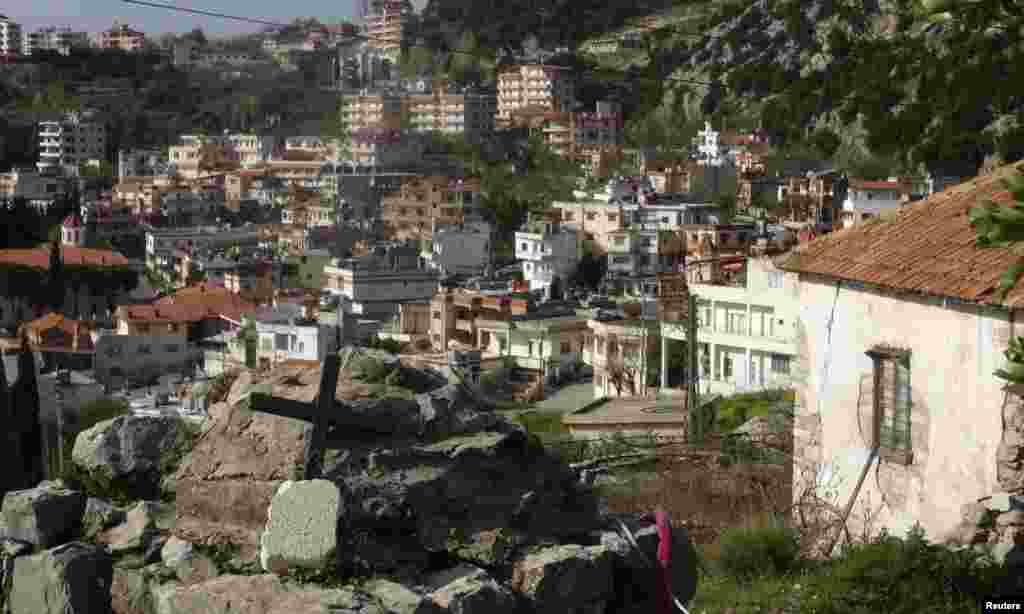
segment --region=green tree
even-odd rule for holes
[[[413,79],[433,76],[437,70],[437,63],[436,58],[431,50],[422,46],[416,46],[403,49],[399,60],[399,74],[402,79]]]

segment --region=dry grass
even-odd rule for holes
[[[655,475],[638,476],[627,483],[605,489],[608,510],[617,513],[631,513],[649,511],[659,506],[665,509],[676,522],[684,523],[696,543],[705,545],[714,543],[721,529],[748,524],[766,513],[785,513],[793,503],[791,462],[781,465],[757,464],[733,464],[726,467],[719,465],[716,447],[712,445],[698,450],[668,451],[660,454]]]

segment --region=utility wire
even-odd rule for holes
[[[291,27],[292,24],[285,24],[264,20],[184,7],[147,0],[121,0],[126,3],[155,8],[160,8],[182,12],[281,28]],[[581,71],[583,75],[600,76],[606,76],[610,74],[615,74],[625,79],[650,82],[673,82],[710,88],[719,85],[711,81],[668,76],[662,79],[643,78],[630,75],[625,71],[610,69],[590,69]],[[457,48],[449,48],[447,52],[489,61],[494,61],[493,57],[476,52]],[[353,33],[345,35],[356,40],[371,41],[371,37],[361,34]],[[407,43],[409,47],[423,48],[434,51],[432,47],[419,43]],[[698,35],[687,35],[693,38],[702,38]],[[608,38],[617,38],[624,40],[623,36]]]

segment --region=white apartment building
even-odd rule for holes
[[[745,265],[745,283],[700,282],[690,281],[689,290],[698,296],[698,351],[700,363],[700,392],[704,394],[729,394],[790,386],[796,373],[797,341],[797,324],[800,313],[797,275],[777,269],[770,258],[747,258]],[[686,323],[665,321],[661,323],[662,345],[662,381],[678,387],[686,385],[668,373],[667,359],[672,342],[686,340]]]
[[[63,169],[73,174],[77,174],[79,165],[90,160],[102,160],[106,158],[107,130],[104,124],[96,120],[95,115],[89,112],[67,113],[60,120],[42,121],[39,125],[39,160],[37,165],[40,170],[49,169]]]
[[[0,15],[0,55],[6,56],[17,55],[21,52],[22,46],[22,33],[21,26],[4,15]]]
[[[542,111],[567,113],[573,110],[575,103],[576,80],[569,67],[538,64],[522,64],[503,69],[498,76],[497,123],[501,126],[508,126],[511,122],[513,112],[523,109],[536,109]]]
[[[524,280],[528,281],[531,290],[542,289],[551,285],[555,277],[559,277],[563,283],[574,273],[580,259],[576,230],[563,227],[557,222],[536,220],[528,224],[526,230],[515,233],[515,252],[517,260],[522,261]]]
[[[434,228],[431,241],[431,250],[422,254],[428,267],[446,274],[463,274],[480,275],[491,261],[491,225],[482,221],[473,221],[461,225],[441,226]]]
[[[158,149],[119,149],[118,153],[116,170],[118,178],[123,180],[128,177],[147,177],[162,174],[165,161],[162,151]]]
[[[695,141],[698,152],[698,164],[702,166],[709,166],[718,167],[723,165],[725,161],[719,139],[720,133],[712,129],[710,123],[706,122],[703,130],[699,131]]]
[[[894,176],[885,181],[871,181],[856,179],[850,179],[846,197],[842,204],[842,210],[841,214],[844,228],[848,228],[859,224],[884,212],[899,209],[904,202],[904,187]]]
[[[27,56],[37,52],[46,51],[54,51],[62,55],[70,55],[71,50],[89,47],[88,33],[72,31],[70,27],[47,27],[38,29],[33,32],[24,32],[22,38],[22,53]]]

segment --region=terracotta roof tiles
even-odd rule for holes
[[[1002,300],[995,299],[994,293],[1000,278],[1019,258],[1006,248],[979,248],[975,242],[976,233],[967,219],[970,209],[991,199],[1006,202],[1011,198],[1000,181],[1016,169],[1024,171],[1024,163],[1017,163],[910,204],[893,213],[849,229],[836,231],[800,246],[783,263],[783,268],[792,271],[872,284],[882,287],[949,297],[972,302],[999,304],[1009,307],[1024,307],[1024,283],[1020,283]]]
[[[130,261],[118,252],[107,250],[60,246],[63,263],[67,265],[108,266],[127,266]],[[0,250],[0,263],[16,264],[48,270],[50,258],[50,247],[47,245],[29,249],[6,249]]]

